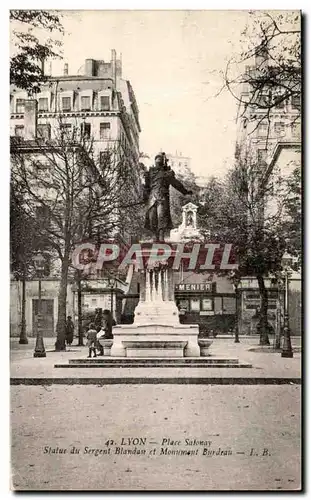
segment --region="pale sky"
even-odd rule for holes
[[[142,132],[140,136],[140,150],[153,156],[160,150],[174,154],[176,150],[191,158],[191,168],[196,175],[223,175],[232,162],[237,130],[235,122],[236,112],[236,102],[227,91],[218,97],[213,97],[223,84],[218,72],[225,68],[226,61],[239,50],[241,34],[249,18],[247,11],[82,11],[63,11],[63,24],[66,31],[63,49],[65,60],[53,63],[52,74],[62,74],[64,62],[69,62],[69,74],[76,74],[86,58],[110,60],[111,49],[116,49],[118,57],[122,52],[123,77],[131,81],[139,107]]]

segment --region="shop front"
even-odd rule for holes
[[[258,334],[257,326],[259,321],[259,313],[261,301],[257,278],[243,278],[240,283],[239,288],[239,292],[241,299],[241,312],[239,329],[241,334],[248,335],[254,335]],[[278,288],[274,280],[267,278],[265,281],[265,286],[267,290],[268,298],[268,322],[270,335],[274,335],[276,331],[281,329],[283,318],[283,293],[285,292]]]
[[[218,280],[204,283],[183,282],[175,284],[175,300],[179,310],[180,322],[186,324],[198,324],[200,329],[200,335],[204,335],[215,336],[219,334],[226,334],[233,330],[235,318],[235,295],[229,282],[228,287],[224,287],[224,282],[220,283]]]

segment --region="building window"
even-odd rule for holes
[[[19,137],[23,137],[24,135],[24,126],[22,125],[16,125],[15,128],[15,136]]]
[[[51,216],[48,207],[42,206],[40,206],[36,208],[36,218],[40,225],[41,223],[42,225],[43,226],[50,226]],[[38,170],[42,170],[46,172],[48,168],[45,164],[39,165],[38,163],[37,168]]]
[[[91,124],[89,123],[81,123],[80,128],[81,126],[81,136],[87,139],[89,139],[91,135]]]
[[[50,165],[47,163],[41,162],[39,161],[34,163],[35,174],[43,176],[45,181],[50,180],[51,177],[50,172]],[[42,208],[39,207],[37,211],[37,217],[38,219],[42,219],[47,217],[48,212],[42,212],[43,208],[41,207]]]
[[[69,135],[71,131],[71,124],[60,124],[60,129],[61,137],[63,138],[65,136],[69,136]]]
[[[101,151],[100,154],[100,166],[102,167],[109,168],[111,160],[111,153],[108,151]]]
[[[37,129],[37,136],[41,138],[50,139],[51,135],[51,129],[49,124],[38,124]]]
[[[267,150],[265,149],[258,149],[257,152],[257,157],[258,163],[264,163],[266,161],[267,155]]]
[[[301,126],[300,122],[295,122],[291,124],[292,134],[295,137],[300,137],[301,130]]]
[[[283,122],[275,122],[274,125],[274,131],[276,135],[280,136],[284,136],[285,134],[285,123]]]
[[[300,109],[301,105],[301,100],[300,95],[293,95],[292,98],[292,107],[297,108],[295,109]]]
[[[213,309],[213,299],[209,298],[203,298],[202,301],[202,310],[205,311],[212,311]]]
[[[100,96],[100,110],[102,111],[109,110],[110,108],[110,100],[109,96]]]
[[[179,310],[183,310],[189,312],[189,300],[185,299],[181,299],[183,300],[179,300],[178,304],[178,308]]]
[[[268,133],[268,124],[266,123],[261,123],[258,127],[258,137],[266,137]]]
[[[62,123],[61,125],[60,123],[60,128],[63,130],[70,130],[71,128],[71,124],[66,123]]]
[[[24,99],[16,99],[16,113],[24,113],[25,108]]]
[[[192,312],[196,312],[200,311],[200,299],[191,299],[190,302],[190,309]]]
[[[88,96],[82,96],[81,99],[81,110],[83,111],[87,111],[91,110],[91,98]]]
[[[48,111],[48,98],[39,98],[38,101],[38,111]]]
[[[49,332],[46,334],[53,336],[54,332],[54,299],[41,299],[41,313],[44,318],[44,322],[45,332]],[[35,335],[37,335],[38,327],[38,321],[39,303],[38,299],[32,299],[32,317],[33,331]],[[50,263],[47,261],[44,266],[45,267],[44,272],[44,276],[50,276]]]
[[[258,106],[264,108],[266,108],[269,104],[269,96],[265,94],[261,94],[263,95],[258,96]]]
[[[283,98],[280,102],[281,97],[279,96],[280,97],[276,97],[275,102],[275,108],[278,109],[284,109],[285,100]]]
[[[70,111],[71,109],[71,98],[69,97],[62,97],[62,110],[65,111]]]
[[[105,139],[109,139],[110,135],[110,124],[109,122],[105,122],[100,124],[100,139],[105,140]]]

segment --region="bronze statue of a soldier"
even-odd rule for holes
[[[176,179],[174,171],[168,166],[168,162],[165,153],[160,153],[155,156],[155,165],[148,170],[145,175],[144,199],[147,204],[147,208],[145,220],[145,229],[152,231],[154,238],[158,241],[164,241],[164,234],[173,227],[171,218],[170,209],[169,188],[172,186],[184,195],[189,195],[193,192],[186,189],[181,182]]]

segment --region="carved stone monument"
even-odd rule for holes
[[[182,221],[181,225],[177,228],[171,230],[170,235],[170,241],[175,242],[191,240],[200,240],[201,238],[200,232],[197,227],[197,212],[198,206],[190,202],[182,207]]]
[[[144,270],[135,270],[140,273],[140,299],[134,314],[134,323],[129,325],[121,325],[113,328],[113,343],[111,350],[111,357],[155,358],[167,358],[196,357],[207,355],[207,347],[200,349],[198,341],[199,328],[197,324],[189,325],[179,323],[179,312],[174,300],[174,272],[168,263],[163,262],[149,265],[152,244],[143,246],[140,257],[149,262]],[[165,153],[159,153],[155,159],[156,165],[147,172],[145,182],[146,219],[145,227],[153,232],[154,240],[163,241],[166,232],[172,227],[171,223],[169,193],[169,187],[172,186],[184,194],[192,194],[175,177],[174,173],[168,165]],[[199,237],[196,218],[197,206],[189,202],[183,208],[183,222],[174,234],[176,241],[180,241]]]
[[[111,350],[111,356],[125,357],[154,357],[158,358],[167,357],[195,357],[200,356],[200,348],[198,342],[199,325],[188,325],[180,324],[178,310],[174,300],[173,270],[164,265],[159,265],[141,271],[140,299],[135,311],[134,323],[130,325],[121,325],[113,328],[114,341]],[[150,249],[144,249],[144,257],[148,256]]]

